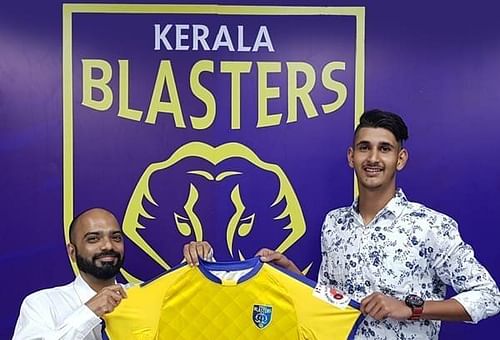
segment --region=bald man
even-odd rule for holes
[[[66,285],[42,290],[33,293],[26,297],[21,305],[20,314],[14,331],[13,340],[28,339],[64,339],[101,340],[101,317],[105,314],[111,312],[127,296],[122,286],[116,283],[116,276],[123,264],[124,248],[121,228],[113,214],[102,208],[93,208],[80,213],[72,222],[69,229],[70,241],[67,245],[67,250],[72,261],[76,263],[80,273],[73,282]]]

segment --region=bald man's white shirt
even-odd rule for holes
[[[40,290],[29,295],[24,300],[20,309],[20,314],[14,331],[13,340],[28,340],[32,339],[47,340],[101,340],[101,319],[84,304],[97,293],[78,275],[75,280],[67,285]]]

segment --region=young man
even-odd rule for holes
[[[94,208],[83,212],[74,219],[70,226],[70,242],[67,246],[67,250],[72,260],[76,262],[80,275],[71,283],[63,286],[46,289],[35,292],[26,297],[21,306],[20,313],[15,329],[13,339],[66,339],[101,340],[101,316],[112,311],[126,295],[125,291],[121,285],[116,284],[115,277],[123,264],[124,248],[121,229],[115,217],[108,211],[98,208]]]
[[[361,309],[367,316],[358,333],[358,339],[383,339],[400,337],[434,339],[438,337],[440,322],[435,320],[458,320],[475,322],[500,312],[500,294],[494,281],[487,271],[475,258],[471,247],[462,241],[455,221],[449,217],[419,204],[408,201],[402,190],[396,188],[396,173],[405,167],[409,155],[403,144],[408,137],[407,127],[399,115],[378,110],[372,110],[363,114],[355,132],[353,144],[348,151],[348,163],[355,171],[359,188],[359,197],[351,206],[333,210],[326,217],[323,225],[321,238],[322,260],[318,278],[320,284],[337,287],[361,301]],[[450,285],[458,294],[452,298],[445,300],[446,285]]]
[[[407,127],[401,117],[395,114],[378,110],[364,112],[355,131],[353,144],[348,150],[348,164],[355,170],[359,189],[359,197],[351,206],[335,209],[327,214],[322,228],[321,245],[322,260],[317,283],[339,289],[361,302],[361,310],[366,316],[356,335],[356,339],[437,339],[440,327],[440,320],[458,320],[475,322],[498,313],[500,309],[500,294],[497,286],[487,270],[475,259],[472,248],[461,240],[456,221],[449,217],[417,203],[408,201],[402,190],[396,188],[396,173],[405,167],[409,155],[403,144],[408,137]],[[296,266],[283,255],[268,249],[262,249],[257,254],[264,262],[273,262],[292,271],[299,272]],[[447,285],[451,286],[458,294],[444,301]],[[196,247],[192,245],[184,251],[187,261],[193,261],[193,251]]]

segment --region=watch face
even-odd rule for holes
[[[405,302],[409,307],[413,308],[417,307],[422,307],[424,303],[424,300],[420,297],[416,295],[409,295],[405,298]]]

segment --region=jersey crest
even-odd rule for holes
[[[272,319],[272,306],[268,306],[256,304],[253,307],[253,321],[256,326],[260,329],[264,328],[270,324]]]

